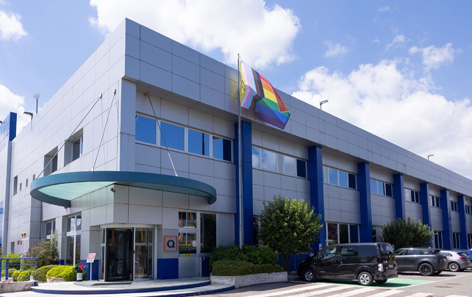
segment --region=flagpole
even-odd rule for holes
[[[243,188],[242,181],[242,146],[241,131],[242,127],[241,122],[241,101],[240,103],[241,93],[240,89],[241,85],[240,64],[240,56],[238,52],[238,172],[239,204],[239,246],[242,250],[244,236],[243,235],[243,217],[244,219],[243,210],[243,197],[242,192]]]

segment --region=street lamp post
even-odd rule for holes
[[[320,108],[322,111],[322,105],[329,102],[328,100],[323,100],[321,101],[320,102]]]
[[[430,160],[430,157],[434,156],[434,154],[429,154],[427,157],[428,160]]]
[[[38,112],[38,99],[40,98],[40,94],[39,93],[35,93],[33,96],[36,100],[36,115]]]

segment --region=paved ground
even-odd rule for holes
[[[355,281],[343,282],[325,282],[307,283],[296,280],[290,282],[258,285],[205,296],[214,297],[293,297],[295,296],[304,297],[319,296],[324,297],[346,297],[350,296],[359,297],[383,297],[387,296],[398,297],[402,297],[406,296],[413,297],[472,297],[472,271],[455,273],[445,272],[438,276],[424,277],[416,273],[406,274],[400,274],[399,278],[389,280],[386,284],[366,287],[358,285]],[[147,293],[122,294],[66,295],[72,297],[84,296],[95,297],[113,296],[116,297],[136,297],[165,296],[170,293],[165,292],[151,292]],[[62,295],[27,292],[17,292],[0,294],[1,297],[57,297]],[[173,296],[181,296],[187,294],[188,290],[180,290],[177,292],[172,292]],[[140,286],[146,286],[146,282],[141,282]],[[74,285],[70,283],[61,286]]]

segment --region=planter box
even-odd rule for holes
[[[268,273],[254,274],[250,275],[236,276],[214,276],[212,275],[210,279],[212,284],[233,285],[237,288],[248,286],[256,284],[268,283],[277,282],[288,282],[288,273],[284,271],[285,272]]]

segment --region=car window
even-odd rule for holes
[[[415,249],[411,250],[408,250],[408,255],[420,255],[420,250],[416,250]]]
[[[443,252],[439,253],[447,257],[452,257],[452,254],[447,252]]]
[[[362,257],[366,257],[377,256],[377,251],[376,246],[372,245],[367,245],[365,246],[358,246],[359,256]]]
[[[422,254],[427,255],[435,254],[436,252],[433,250],[424,250],[423,249]]]
[[[323,260],[331,258],[335,256],[336,252],[336,247],[328,247],[320,251],[320,259]]]
[[[463,252],[459,252],[458,254],[463,257],[469,257],[469,255],[467,253]]]
[[[351,246],[342,246],[340,249],[340,255],[345,257],[352,256],[357,256],[358,254],[358,252],[357,247]]]
[[[400,249],[401,250],[397,250],[393,253],[395,253],[395,255],[406,255],[406,250]]]

